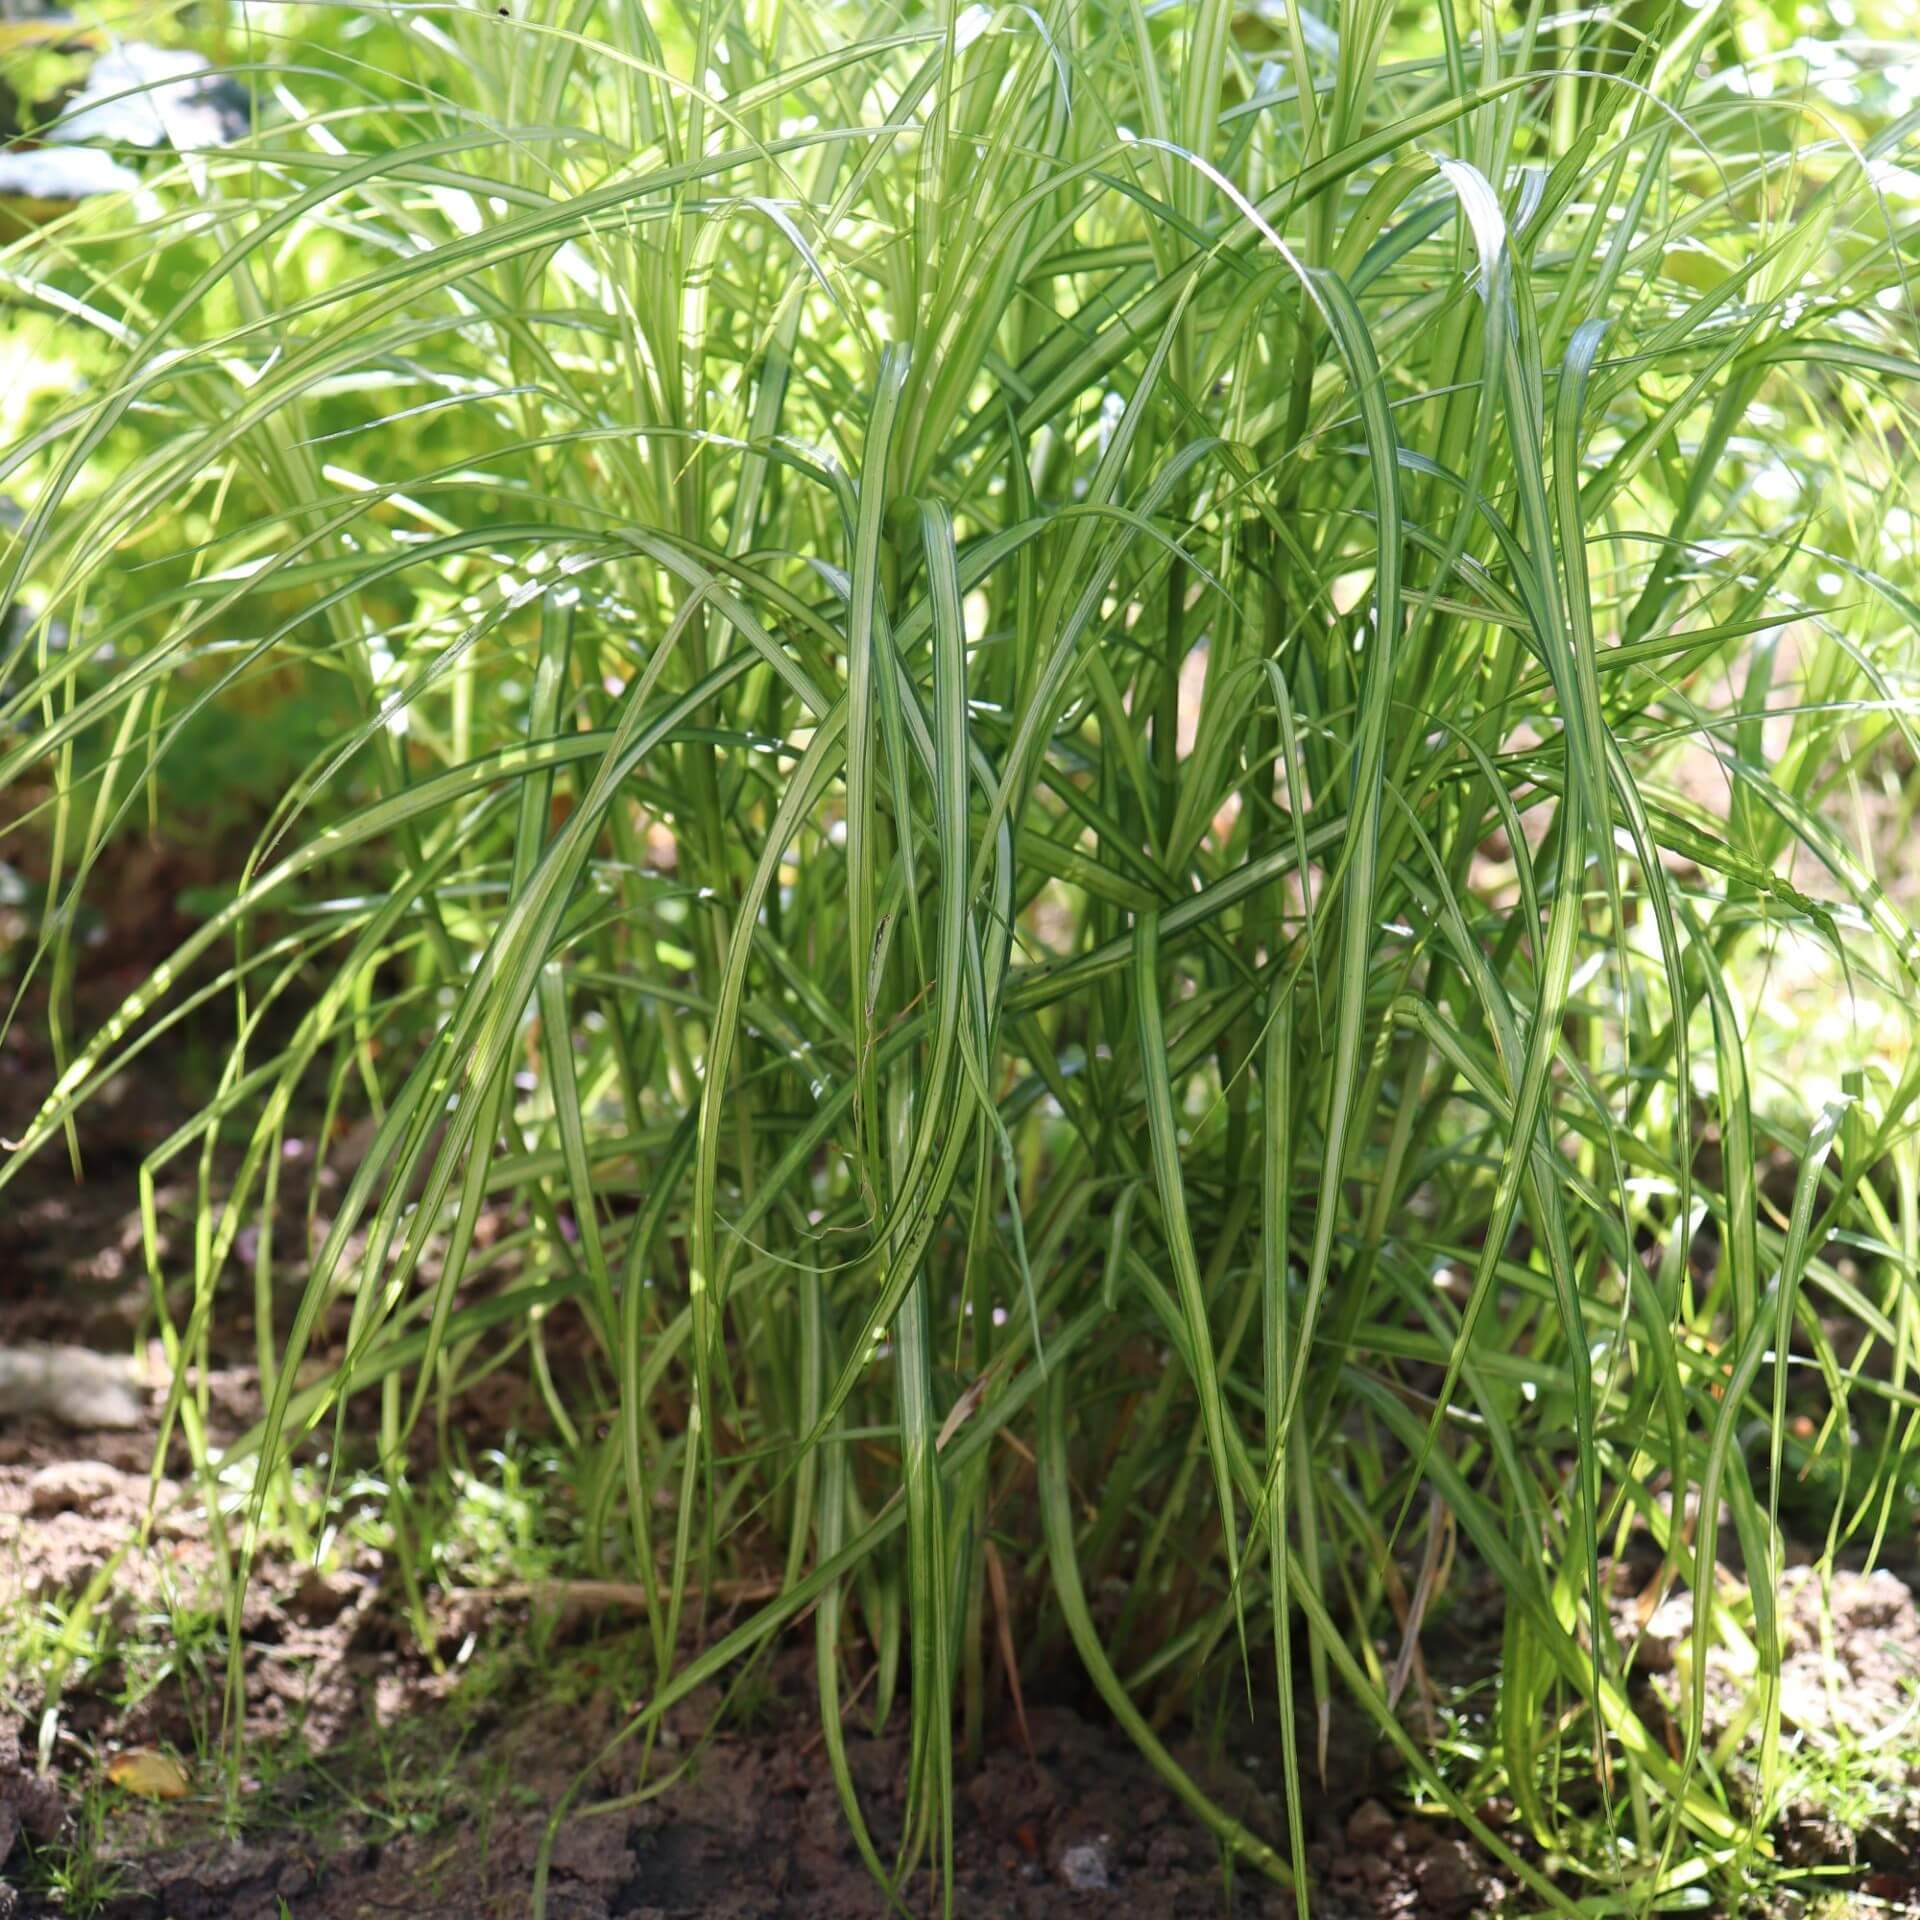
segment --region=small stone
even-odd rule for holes
[[[1384,1848],[1398,1829],[1392,1814],[1376,1799],[1366,1799],[1356,1808],[1347,1821],[1345,1832],[1348,1845],[1361,1853],[1373,1852]]]
[[[1111,1887],[1108,1853],[1104,1838],[1100,1841],[1079,1843],[1065,1848],[1060,1856],[1058,1870],[1060,1877],[1071,1890],[1082,1892],[1105,1891]]]
[[[48,1465],[31,1476],[27,1488],[30,1510],[40,1516],[71,1510],[83,1514],[93,1512],[119,1491],[121,1475],[98,1461],[72,1460]]]
[[[65,1345],[29,1344],[0,1349],[0,1416],[44,1414],[77,1431],[136,1428],[144,1418],[143,1398],[132,1361],[86,1348]]]

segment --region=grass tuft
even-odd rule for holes
[[[0,472],[27,507],[6,548],[0,775],[52,848],[53,879],[20,992],[45,990],[60,1075],[0,1174],[84,1141],[86,1104],[142,1053],[228,1006],[233,1038],[214,1097],[145,1162],[149,1265],[175,1382],[168,1410],[211,1488],[246,1490],[220,1540],[235,1598],[301,1453],[361,1436],[404,1517],[412,1449],[484,1369],[526,1368],[581,1486],[592,1560],[639,1579],[652,1677],[634,1740],[701,1682],[739,1673],[812,1609],[828,1758],[861,1850],[904,1899],[925,1867],[952,1907],[953,1734],[978,1742],[1010,1625],[1073,1655],[1172,1789],[1253,1869],[1303,1877],[1302,1805],[1342,1693],[1547,1910],[1583,1880],[1636,1913],[1704,1879],[1732,1898],[1786,1795],[1770,1592],[1795,1479],[1839,1473],[1820,1551],[1878,1546],[1916,1461],[1920,941],[1888,888],[1915,799],[1913,124],[1823,85],[1823,50],[1746,6],[1422,14],[1096,0],[825,9],[773,0],[524,0],[512,7],[246,9],[218,37],[256,104],[245,138],[149,163],[141,189],[33,228],[0,252],[8,299],[60,317],[84,373],[22,405]],[[211,726],[333,714],[224,899],[91,1031],[71,1016],[80,902],[111,839],[190,808]],[[1674,1724],[1648,1717],[1613,1620],[1629,1544],[1653,1543],[1638,1613],[1690,1590],[1697,1643],[1713,1641],[1722,1501],[1753,1593],[1755,1772],[1736,1787],[1704,1739],[1701,1685]],[[1285,1737],[1291,1833],[1255,1834],[1208,1800],[1161,1737],[1223,1684]],[[1469,1777],[1433,1756],[1423,1632],[1476,1570],[1506,1594],[1500,1671]],[[216,1458],[194,1383],[247,1225],[267,1415]],[[890,1859],[865,1824],[838,1731],[859,1692],[912,1725],[910,1817]],[[294,1132],[358,1149],[304,1247],[275,1200]],[[1795,992],[1819,1000],[1829,1081],[1761,1043]],[[778,1571],[780,1594],[714,1638],[704,1595],[744,1564]],[[160,1250],[153,1183],[186,1166],[202,1193],[193,1244]]]

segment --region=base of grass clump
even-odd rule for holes
[[[257,1557],[241,1628],[247,1704],[238,1749],[222,1737],[226,1611],[193,1490],[169,1479],[151,1545],[127,1552],[145,1509],[157,1392],[132,1431],[80,1430],[43,1412],[12,1419],[0,1448],[0,1562],[10,1621],[0,1662],[0,1826],[13,1822],[3,1870],[19,1919],[226,1920],[239,1915],[355,1920],[369,1912],[517,1917],[526,1911],[551,1812],[648,1691],[652,1668],[633,1593],[586,1564],[577,1496],[551,1435],[421,1466],[407,1554],[396,1555],[382,1504],[361,1493],[314,1562],[277,1537]],[[811,1653],[792,1639],[675,1707],[649,1751],[631,1742],[588,1779],[587,1798],[626,1804],[573,1816],[554,1849],[548,1911],[577,1920],[689,1915],[711,1920],[874,1920],[891,1911],[848,1834],[822,1754]],[[1028,1659],[1017,1703],[996,1659],[976,1750],[956,1752],[955,1903],[964,1914],[1019,1918],[1092,1911],[1123,1920],[1192,1913],[1279,1920],[1292,1898],[1227,1859],[1110,1719],[1075,1662],[1029,1638],[1030,1593],[1016,1575],[1007,1594]],[[1787,1576],[1790,1803],[1737,1897],[1718,1891],[1706,1911],[1781,1917],[1889,1913],[1919,1902],[1920,1608],[1894,1573],[1836,1574],[1831,1615],[1804,1567]],[[1315,1911],[1335,1920],[1452,1920],[1535,1909],[1346,1704],[1335,1702],[1326,1776],[1310,1772],[1304,1804]],[[1592,1885],[1532,1843],[1481,1764],[1504,1605],[1497,1584],[1462,1559],[1433,1602],[1403,1711],[1460,1792],[1576,1899]],[[1234,1818],[1276,1837],[1286,1831],[1281,1750],[1231,1690],[1168,1716],[1161,1730],[1179,1764]],[[845,1714],[847,1764],[884,1857],[907,1831],[907,1728],[899,1703],[878,1729],[872,1662],[852,1678]],[[1690,1657],[1671,1600],[1640,1631],[1634,1596],[1650,1565],[1642,1552],[1616,1567],[1620,1631],[1637,1636],[1644,1713],[1658,1726]],[[213,1440],[231,1440],[258,1415],[257,1385],[238,1334],[219,1362]],[[184,1800],[142,1801],[114,1783],[115,1762],[140,1751],[168,1755],[189,1783]],[[50,1290],[0,1308],[0,1341],[77,1331]],[[503,1394],[497,1376],[451,1426],[541,1422],[538,1391]],[[771,1582],[740,1575],[716,1598],[710,1634],[750,1611]],[[135,1288],[100,1288],[84,1310],[92,1335],[141,1309]],[[1559,1789],[1572,1818],[1590,1818],[1600,1796],[1571,1753]],[[36,1767],[40,1714],[60,1670],[51,1774]],[[1740,1700],[1738,1670],[1710,1687],[1715,1738]],[[111,1188],[72,1228],[112,1244]],[[110,1566],[112,1591],[78,1623],[73,1605]],[[1737,1802],[1745,1767],[1737,1753],[1725,1773]],[[63,1636],[82,1652],[61,1670]]]

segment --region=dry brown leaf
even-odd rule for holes
[[[141,1798],[159,1800],[178,1800],[189,1794],[189,1777],[183,1765],[172,1757],[152,1749],[131,1749],[114,1756],[107,1768],[107,1779],[124,1790]]]

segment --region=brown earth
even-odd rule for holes
[[[217,1757],[218,1649],[133,1700],[112,1684],[78,1685],[63,1698],[50,1771],[36,1768],[37,1712],[18,1677],[0,1722],[0,1837],[14,1916],[70,1913],[46,1892],[62,1854],[80,1845],[107,1891],[96,1911],[117,1920],[292,1920],[364,1920],[373,1915],[524,1915],[548,1816],[631,1709],[636,1629],[618,1610],[467,1592],[432,1599],[430,1644],[413,1637],[392,1565],[365,1551],[329,1575],[277,1556],[261,1563],[242,1612],[248,1731],[231,1781]],[[566,1823],[554,1848],[548,1910],[555,1920],[702,1914],[720,1920],[858,1920],[890,1911],[848,1834],[812,1714],[810,1650],[784,1648],[763,1672],[748,1731],[703,1736],[722,1702],[711,1688],[684,1703],[645,1762],[635,1741],[592,1770],[586,1799],[655,1798]],[[1009,1720],[956,1793],[956,1903],[966,1915],[1269,1916],[1292,1912],[1289,1896],[1245,1870],[1224,1881],[1218,1852],[1119,1733],[1070,1705],[1029,1708],[1030,1752]],[[0,1446],[0,1583],[14,1607],[62,1606],[113,1567],[102,1614],[130,1636],[166,1628],[168,1597],[204,1586],[214,1563],[204,1521],[179,1481],[162,1481],[150,1546],[122,1555],[146,1517],[152,1429],[75,1431],[42,1413],[8,1420]],[[1502,1891],[1477,1854],[1373,1797],[1392,1789],[1362,1745],[1341,1739],[1345,1784],[1316,1804],[1313,1855],[1325,1915],[1457,1915],[1484,1907]],[[898,1846],[907,1756],[897,1708],[894,1730],[875,1735],[849,1714],[848,1761],[883,1859]],[[1283,1830],[1268,1761],[1232,1761],[1189,1742],[1182,1756],[1222,1802],[1271,1835]],[[179,1756],[188,1797],[149,1804],[101,1783],[115,1758],[139,1750]],[[239,1428],[256,1410],[245,1369],[226,1369],[215,1393],[216,1429]],[[0,1341],[20,1318],[46,1331],[41,1309],[0,1308]],[[909,1892],[918,1910],[937,1910],[924,1873]]]

